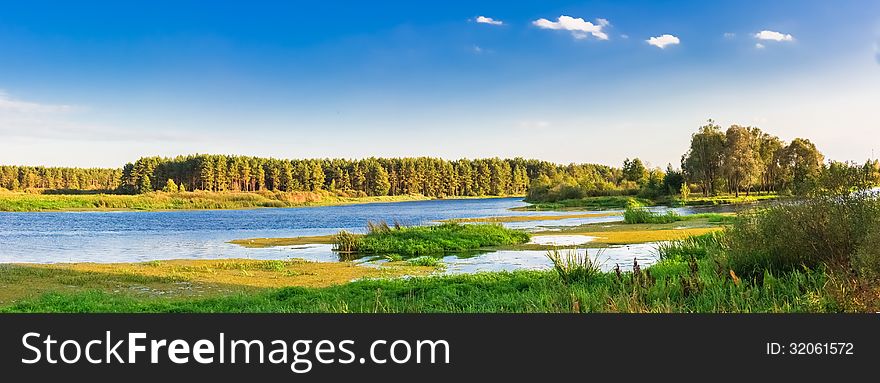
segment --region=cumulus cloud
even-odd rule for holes
[[[786,42],[794,41],[794,37],[790,34],[785,34],[775,31],[763,30],[754,34],[754,38],[761,40],[765,40],[781,42],[785,41]]]
[[[764,49],[765,47],[765,45],[761,43],[756,43],[755,46],[756,49]]]
[[[662,34],[664,35],[649,38],[646,42],[651,45],[663,49],[670,45],[676,45],[680,43],[680,39],[678,37],[668,34]]]
[[[551,21],[543,18],[533,21],[532,24],[542,29],[561,30],[565,30],[571,32],[572,36],[577,39],[584,39],[591,35],[601,40],[608,40],[608,35],[602,29],[610,24],[609,20],[600,18],[596,20],[596,24],[586,21],[582,18],[575,18],[563,15],[558,17],[557,21]]]
[[[490,17],[480,16],[479,16],[474,20],[478,23],[493,25],[503,25],[503,21],[499,20],[496,20]]]

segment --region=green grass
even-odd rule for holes
[[[734,280],[731,276],[717,272],[709,260],[698,261],[695,271],[687,262],[667,260],[639,273],[597,273],[588,278],[575,279],[563,284],[555,271],[529,271],[489,273],[469,275],[382,280],[365,280],[323,288],[303,288],[297,287],[261,290],[205,299],[163,299],[159,297],[136,297],[97,291],[74,293],[50,293],[0,308],[4,312],[322,312],[345,313],[432,313],[525,312],[530,313],[561,312],[833,312],[841,309],[824,292],[825,274],[820,271],[799,271],[776,277],[769,276],[760,281]]]
[[[685,201],[677,197],[672,199],[670,202],[675,205],[682,206],[687,205],[691,206],[712,205],[739,204],[745,204],[772,200],[780,198],[781,196],[775,193],[758,194],[756,193],[747,196],[742,194],[738,197],[732,194],[728,194],[713,196],[690,195]]]
[[[528,242],[530,235],[524,232],[506,228],[498,224],[462,224],[452,222],[439,225],[391,228],[386,225],[376,224],[371,224],[369,234],[362,236],[355,236],[345,233],[340,233],[336,238],[336,248],[343,251],[361,254],[398,254],[408,257],[423,255],[435,255],[451,252],[458,252],[494,246],[514,245]]]
[[[701,235],[692,236],[682,239],[677,239],[657,243],[657,252],[660,258],[664,260],[687,260],[691,258],[700,259],[704,259],[716,255],[722,251],[722,244],[723,232],[712,232]]]
[[[443,265],[442,261],[436,257],[430,256],[419,256],[419,257],[408,259],[407,263],[414,266],[419,266],[438,267]]]
[[[628,224],[666,224],[675,222],[705,219],[710,223],[721,224],[730,224],[734,222],[736,218],[734,214],[712,213],[704,213],[685,215],[681,215],[670,209],[664,213],[652,212],[640,206],[628,206],[624,213],[624,222]]]
[[[578,199],[573,199],[563,200],[556,202],[536,202],[529,206],[512,209],[521,211],[566,210],[587,210],[616,209],[623,208],[630,205],[635,202],[644,205],[656,205],[654,201],[647,199],[628,196],[600,196],[598,197],[589,197]]]
[[[245,209],[249,208],[317,206],[377,202],[391,202],[429,199],[427,197],[406,195],[400,196],[348,197],[325,191],[313,192],[212,192],[196,191],[176,193],[154,192],[135,195],[109,194],[41,194],[14,192],[0,192],[0,211],[22,212],[80,210],[175,210],[198,209]]]

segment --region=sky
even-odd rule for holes
[[[523,157],[559,162],[619,164],[626,158],[639,157],[653,166],[677,164],[688,146],[690,134],[711,118],[724,127],[734,124],[756,126],[787,141],[799,136],[812,140],[829,159],[862,161],[880,156],[880,1],[462,1],[278,2],[112,1],[48,2],[37,0],[0,3],[0,164],[96,167],[119,167],[141,156],[210,153],[292,158],[431,156],[444,158]]]

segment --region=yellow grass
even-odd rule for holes
[[[522,216],[507,216],[489,217],[467,218],[463,218],[448,220],[449,221],[469,223],[492,223],[517,222],[556,220],[582,218],[590,218],[616,216],[621,216],[623,213],[615,212],[601,212],[599,213],[569,214],[570,215],[544,215]]]
[[[434,267],[414,266],[401,262],[390,262],[381,267],[358,266],[350,262],[313,262],[296,259],[285,261],[276,261],[233,259],[217,260],[174,260],[139,263],[120,263],[108,264],[86,263],[54,264],[0,264],[0,304],[6,304],[22,298],[33,297],[49,292],[69,292],[95,290],[127,294],[178,297],[209,296],[249,291],[254,289],[289,286],[322,287],[346,283],[356,279],[394,277],[405,275],[423,275],[435,271]]]
[[[260,248],[278,246],[288,246],[314,244],[333,244],[333,235],[324,235],[322,236],[309,236],[282,238],[258,238],[240,239],[229,241],[229,243],[251,248]]]

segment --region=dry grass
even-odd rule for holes
[[[258,238],[240,239],[229,241],[230,243],[250,248],[259,248],[279,246],[289,246],[315,244],[332,244],[335,235],[325,235],[321,236],[309,236],[282,238]]]
[[[435,271],[433,267],[414,266],[403,262],[390,262],[381,267],[358,266],[350,262],[312,262],[295,259],[286,261],[272,260],[225,259],[221,260],[177,260],[108,264],[86,263],[54,264],[0,264],[0,305],[20,299],[38,296],[47,292],[71,292],[95,290],[117,293],[174,297],[193,297],[223,295],[250,291],[256,289],[291,286],[308,287],[323,287],[346,283],[356,279],[394,277],[405,275],[423,275]]]
[[[448,220],[452,222],[473,223],[493,223],[516,222],[541,221],[556,220],[583,218],[593,218],[615,216],[623,215],[618,212],[601,212],[599,213],[569,214],[567,215],[548,215],[518,216],[504,216],[490,217],[464,218]]]

